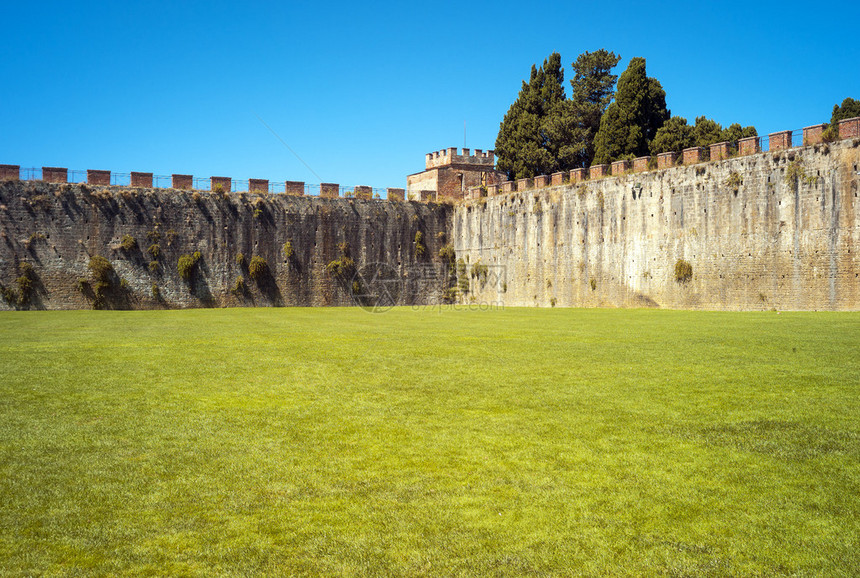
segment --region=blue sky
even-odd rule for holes
[[[692,119],[702,113],[722,123],[754,124],[761,134],[828,121],[833,104],[849,96],[860,99],[860,47],[857,2],[633,3],[581,2],[424,2],[412,3],[352,2],[58,3],[5,3],[0,43],[0,163],[47,166],[223,176],[394,187],[405,187],[406,175],[424,169],[424,153],[462,144],[464,121],[468,148],[492,149],[500,122],[533,65],[555,50],[561,53],[568,81],[570,64],[579,53],[604,47],[622,55],[619,74],[633,55],[646,57],[648,74],[662,81],[672,113]],[[309,170],[258,119],[262,119],[308,164]]]

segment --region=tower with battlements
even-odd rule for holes
[[[411,200],[433,200],[445,198],[462,199],[470,187],[485,186],[502,183],[506,179],[504,174],[495,170],[495,161],[494,152],[477,149],[470,155],[470,149],[464,148],[461,155],[455,146],[446,149],[427,154],[425,160],[425,170],[419,173],[412,174],[407,177],[407,197]]]

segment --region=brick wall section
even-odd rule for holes
[[[107,170],[87,170],[87,183],[94,185],[104,185],[109,186],[111,183],[111,171]]]
[[[637,173],[646,171],[650,162],[651,158],[650,156],[637,157],[639,158],[634,159],[633,164],[633,172]]]
[[[220,188],[224,192],[230,192],[231,188],[232,182],[230,177],[214,177],[210,177],[210,190],[215,191]]]
[[[822,135],[827,126],[827,123],[822,123],[803,128],[803,144],[808,145],[817,144],[823,142]]]
[[[467,198],[475,200],[481,198],[482,194],[482,190],[480,186],[472,186],[468,188],[467,194]]]
[[[249,191],[259,193],[268,193],[269,189],[269,181],[266,179],[249,179]]]
[[[739,151],[739,155],[743,156],[755,154],[760,151],[760,143],[758,135],[753,137],[740,138],[738,142]]]
[[[546,175],[541,175],[534,177],[534,188],[542,188],[546,187],[550,185],[550,176]]]
[[[576,183],[584,181],[587,179],[588,169],[582,168],[578,168],[570,171],[570,175],[569,180],[570,183]]]
[[[601,164],[597,165],[592,165],[589,170],[589,179],[596,179],[601,178],[607,175],[609,170],[609,165],[605,164]]]
[[[839,135],[841,139],[854,138],[860,137],[860,117],[855,117],[850,119],[846,119],[839,121]]]
[[[320,188],[320,197],[327,198],[339,198],[339,184],[329,183],[321,183]]]
[[[0,165],[0,180],[16,180],[20,178],[20,165]]]
[[[657,155],[657,161],[658,169],[663,169],[670,168],[674,166],[678,158],[678,153],[673,151],[668,152],[664,152]]]
[[[501,185],[503,193],[509,193],[513,192],[517,190],[516,186],[516,182],[512,181],[504,181]]]
[[[172,188],[176,189],[189,190],[193,188],[193,175],[173,174],[171,176],[172,184]]]
[[[68,181],[68,169],[59,167],[42,167],[42,179],[44,182],[59,183],[64,183]]]
[[[698,163],[702,161],[704,151],[704,147],[691,147],[683,150],[683,163],[686,165]]]
[[[563,172],[556,172],[551,175],[551,186],[557,186],[561,185],[565,183],[565,177],[567,177],[567,174]]]
[[[612,175],[620,175],[630,170],[631,166],[631,160],[620,160],[618,161],[614,161],[611,165],[611,169]]]
[[[709,155],[711,161],[724,160],[729,158],[730,154],[730,142],[721,142],[709,145]]]
[[[387,188],[387,199],[391,201],[404,201],[405,197],[405,189],[401,188]]]
[[[152,188],[153,182],[153,173],[135,172],[131,172],[131,179],[130,183],[132,187]]]
[[[285,194],[290,195],[303,196],[305,192],[305,183],[297,181],[285,181]]]
[[[791,148],[791,131],[782,131],[769,134],[769,150],[774,151]]]
[[[533,180],[530,178],[517,179],[517,186],[516,191],[522,191],[534,188],[533,187]]]
[[[488,196],[494,196],[498,194],[500,189],[500,185],[496,184],[491,184],[493,185],[488,185]]]
[[[355,186],[354,191],[355,197],[359,199],[372,199],[373,194],[372,191],[372,187],[368,186]]]

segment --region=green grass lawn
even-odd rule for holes
[[[675,311],[519,309],[485,312],[398,309],[381,315],[343,308],[118,312],[12,312],[0,314],[0,575],[97,573],[179,575],[279,574],[446,575],[787,575],[856,576],[860,573],[860,314],[821,313],[712,313]]]

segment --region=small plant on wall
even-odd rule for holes
[[[693,269],[690,263],[682,259],[678,259],[675,264],[674,273],[676,283],[684,284],[690,281],[693,276]]]
[[[178,262],[178,272],[181,278],[186,281],[191,281],[193,276],[196,271],[199,262],[201,258],[201,254],[198,250],[191,254],[185,254],[180,256]]]
[[[415,252],[416,257],[420,258],[424,256],[426,251],[426,248],[423,242],[425,237],[421,231],[417,231],[414,238]]]
[[[262,256],[253,256],[250,261],[248,269],[249,275],[256,283],[260,284],[264,282],[268,275],[269,269],[267,261]]]

